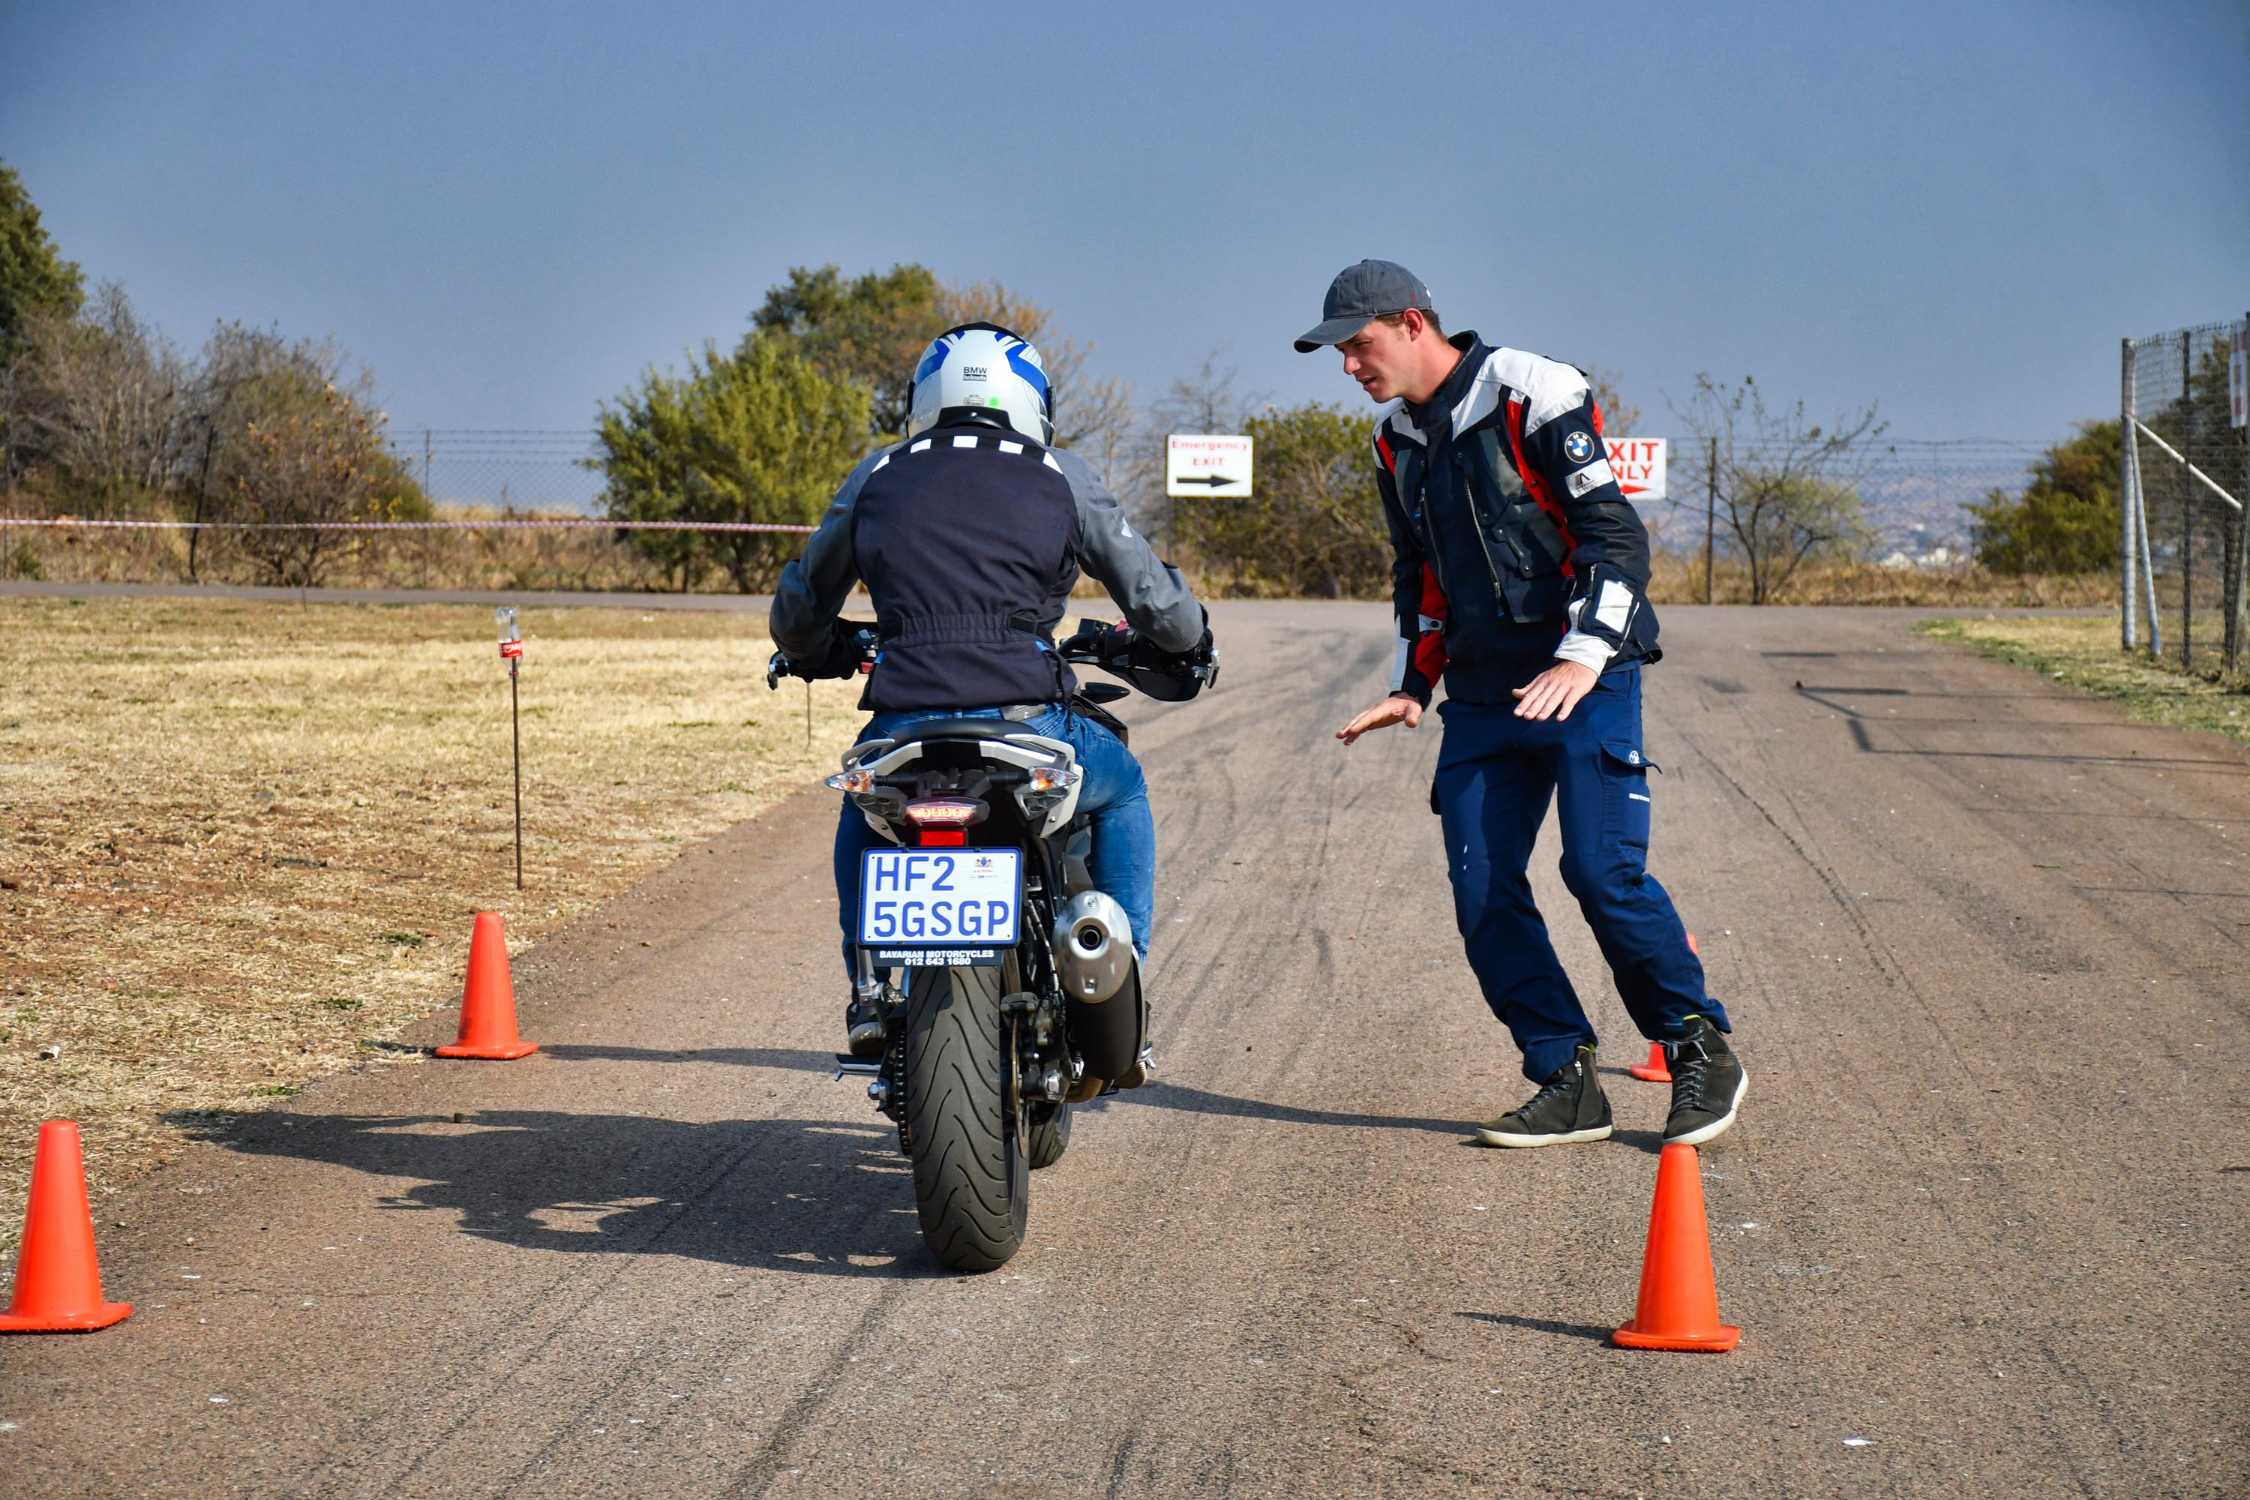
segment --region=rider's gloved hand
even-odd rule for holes
[[[1126,662],[1137,638],[1125,622],[1112,623],[1083,617],[1073,634],[1058,643],[1058,649],[1066,653],[1090,655],[1101,666],[1108,667]]]

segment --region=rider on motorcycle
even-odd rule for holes
[[[1209,652],[1207,617],[1177,570],[1159,559],[1085,461],[1054,446],[1050,388],[1039,354],[1027,341],[996,325],[977,321],[948,330],[931,342],[915,370],[907,438],[864,459],[845,480],[800,558],[784,568],[770,614],[771,637],[786,655],[824,675],[849,675],[856,663],[855,645],[837,618],[855,582],[872,596],[880,644],[859,706],[874,713],[858,738],[872,740],[914,720],[945,716],[998,717],[1073,745],[1083,776],[1079,806],[1092,815],[1091,879],[1127,913],[1135,951],[1145,960],[1154,904],[1155,836],[1142,770],[1115,732],[1070,706],[1077,684],[1052,635],[1081,570],[1100,582],[1144,640],[1170,653]],[[870,1058],[884,1049],[878,982],[860,987],[852,942],[863,852],[883,842],[847,797],[839,815],[834,864],[846,969],[853,986],[845,1020],[851,1053]]]

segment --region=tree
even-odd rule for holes
[[[616,520],[816,524],[838,484],[866,449],[868,398],[862,386],[824,375],[789,334],[771,332],[750,339],[730,357],[708,345],[682,378],[650,371],[639,386],[600,410],[596,437],[602,453],[588,464],[605,474],[605,511]],[[768,587],[802,540],[790,533],[635,531],[634,545],[673,574],[683,592],[714,564],[744,593]]]
[[[940,289],[934,274],[918,264],[900,264],[883,273],[870,272],[847,280],[833,263],[819,268],[791,268],[788,283],[770,289],[737,353],[744,353],[761,334],[787,334],[821,375],[861,386],[868,394],[871,431],[879,439],[894,440],[906,431],[915,363],[932,337],[948,326],[939,310]]]
[[[278,335],[223,324],[208,347],[200,398],[210,401],[224,379],[224,394],[198,425],[206,444],[196,493],[209,489],[214,518],[252,523],[233,535],[235,549],[252,560],[270,583],[319,587],[337,557],[348,552],[361,536],[348,523],[422,518],[430,513],[426,498],[383,439],[384,416],[373,405],[371,375],[347,372],[342,354],[326,342],[284,343]]]
[[[42,226],[39,214],[15,170],[0,162],[0,366],[9,362],[18,351],[16,345],[27,321],[41,314],[67,321],[77,316],[83,300],[83,276],[77,264],[63,259]]]
[[[1999,574],[2100,572],[2116,565],[2122,518],[2116,483],[2121,464],[2121,429],[2118,420],[2082,422],[2076,436],[2054,445],[2029,467],[2030,482],[2019,497],[1994,488],[1983,501],[1964,506],[1973,516],[1977,563]]]
[[[1873,444],[1886,429],[1873,404],[1829,427],[1807,422],[1802,400],[1779,412],[1769,408],[1753,377],[1728,387],[1699,372],[1689,409],[1677,413],[1694,438],[1687,465],[1698,485],[1705,481],[1711,443],[1716,438],[1716,501],[1719,515],[1751,572],[1752,604],[1770,603],[1802,563],[1816,556],[1857,556],[1873,541],[1858,488],[1872,459]]]
[[[374,406],[372,373],[352,370],[344,353],[328,341],[288,340],[276,330],[229,321],[216,325],[191,373],[176,505],[196,523],[232,521],[305,527],[302,531],[228,531],[232,547],[274,581],[311,585],[357,537],[341,523],[429,519],[434,513],[426,494],[384,439],[385,416]],[[188,576],[198,577],[202,531],[189,532]]]
[[[141,510],[148,497],[172,485],[187,439],[192,372],[173,346],[137,315],[120,283],[105,282],[82,313],[70,316],[54,308],[34,308],[16,328],[16,350],[0,399],[11,470],[47,470],[64,504],[96,514]]]

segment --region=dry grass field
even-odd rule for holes
[[[167,1157],[197,1112],[258,1109],[339,1068],[413,1059],[378,1044],[456,1000],[474,910],[503,911],[516,948],[619,891],[688,842],[748,817],[826,772],[858,723],[855,684],[821,683],[812,694],[810,749],[804,686],[766,692],[762,623],[737,615],[583,609],[526,612],[522,699],[526,891],[514,890],[508,687],[486,608],[0,599],[0,1252],[16,1241],[38,1120],[78,1118],[97,1194]]]
[[[2071,688],[2120,701],[2134,719],[2179,728],[2212,730],[2250,741],[2250,684],[2220,682],[2182,672],[2175,664],[2153,663],[2143,653],[2126,653],[2119,648],[2119,620],[2108,616],[2029,616],[1943,619],[1923,622],[1918,628],[1925,635],[1966,645],[1988,655],[2023,666]],[[2216,633],[2220,623],[2214,618],[2206,624]]]
[[[1800,566],[1769,602],[1778,605],[1969,608],[2052,608],[2115,607],[2118,583],[2115,573],[2001,575],[1971,564],[1939,568],[1887,567],[1871,562],[1817,561]],[[1659,550],[1653,552],[1649,596],[1655,604],[1705,602],[1705,580],[1702,553]],[[1747,566],[1721,557],[1712,571],[1712,603],[1749,604],[1753,591]]]

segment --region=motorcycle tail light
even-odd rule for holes
[[[830,789],[852,794],[863,794],[873,790],[875,778],[872,772],[862,768],[853,768],[828,776],[824,783]]]
[[[917,847],[930,848],[934,847],[953,848],[964,847],[966,843],[966,831],[958,827],[925,827],[918,830]]]
[[[974,822],[984,810],[984,804],[975,800],[935,799],[910,802],[903,808],[906,818],[918,826],[931,825],[961,827]]]

